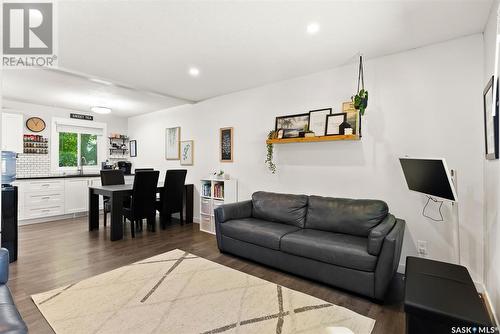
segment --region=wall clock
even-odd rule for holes
[[[26,126],[30,131],[35,132],[39,132],[43,131],[46,127],[46,125],[42,118],[36,117],[30,117],[32,118],[28,118],[26,122]]]

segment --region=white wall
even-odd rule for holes
[[[419,239],[428,241],[429,257],[447,261],[454,261],[453,226],[449,205],[444,206],[446,221],[441,223],[432,222],[420,216],[426,198],[407,190],[397,158],[406,155],[424,157],[445,157],[450,167],[458,170],[459,179],[460,217],[462,225],[462,261],[468,266],[475,281],[482,282],[483,244],[482,224],[483,220],[483,132],[481,95],[483,82],[482,34],[468,37],[367,61],[365,69],[367,88],[370,93],[369,107],[363,122],[363,139],[359,142],[330,142],[275,145],[275,153],[278,172],[274,175],[269,172],[264,163],[266,152],[265,140],[268,132],[274,127],[274,118],[279,115],[300,113],[319,108],[333,106],[334,111],[340,111],[342,102],[348,100],[356,87],[357,63],[339,68],[211,99],[192,105],[183,106],[130,118],[128,123],[129,135],[138,143],[138,157],[133,159],[134,167],[180,168],[178,161],[166,161],[164,155],[164,135],[166,127],[181,126],[181,140],[193,139],[195,143],[194,166],[188,168],[188,180],[199,188],[198,181],[212,170],[221,168],[239,181],[239,200],[247,199],[256,190],[324,195],[326,196],[381,199],[387,201],[393,214],[407,221],[403,255],[416,254],[415,245]],[[218,145],[219,127],[234,126],[234,163],[220,163],[218,159]],[[195,206],[195,216],[199,209]]]
[[[500,319],[500,247],[498,246],[500,242],[500,214],[499,210],[500,192],[500,161],[483,159],[484,165],[485,202],[484,249],[484,280],[485,286],[488,296],[497,318]],[[483,87],[495,72],[495,62],[498,61],[498,56],[495,51],[497,43],[498,17],[497,13],[498,5],[498,1],[495,1],[491,11],[489,19],[484,32],[484,70]],[[496,78],[498,78],[498,73],[496,73]]]

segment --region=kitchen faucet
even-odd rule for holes
[[[83,166],[87,164],[86,158],[83,155],[80,160],[80,164],[78,169],[77,170],[81,176],[82,174],[83,176]]]

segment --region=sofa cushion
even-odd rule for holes
[[[280,250],[280,241],[283,236],[289,233],[299,230],[299,228],[293,226],[261,220],[254,218],[246,218],[242,219],[237,219],[228,221],[224,224],[220,224],[220,228],[222,235],[264,247],[276,250]]]
[[[252,216],[259,219],[297,226],[303,228],[305,223],[305,217],[307,209],[308,200],[308,196],[304,195],[281,194],[259,191],[261,192],[255,192],[252,196],[253,207]]]
[[[19,334],[23,334],[28,333],[27,327],[20,315],[15,305],[11,304],[0,304],[0,333]]]
[[[309,199],[306,222],[305,228],[367,237],[372,228],[381,222],[388,215],[388,207],[385,202],[378,200],[351,199],[310,196]]]
[[[8,289],[7,285],[1,284],[0,287],[0,304],[14,304],[9,288]]]
[[[323,262],[348,268],[371,272],[375,270],[377,260],[376,256],[370,255],[367,251],[367,238],[343,234],[307,229],[303,229],[283,236],[281,243],[281,251],[291,254],[304,257]]]

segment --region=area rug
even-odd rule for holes
[[[94,333],[98,334],[111,333],[176,333],[211,333],[293,333],[366,334],[372,331],[375,321],[347,309],[238,271],[180,250],[176,249],[61,288],[31,296],[34,302],[55,332],[59,334]]]

